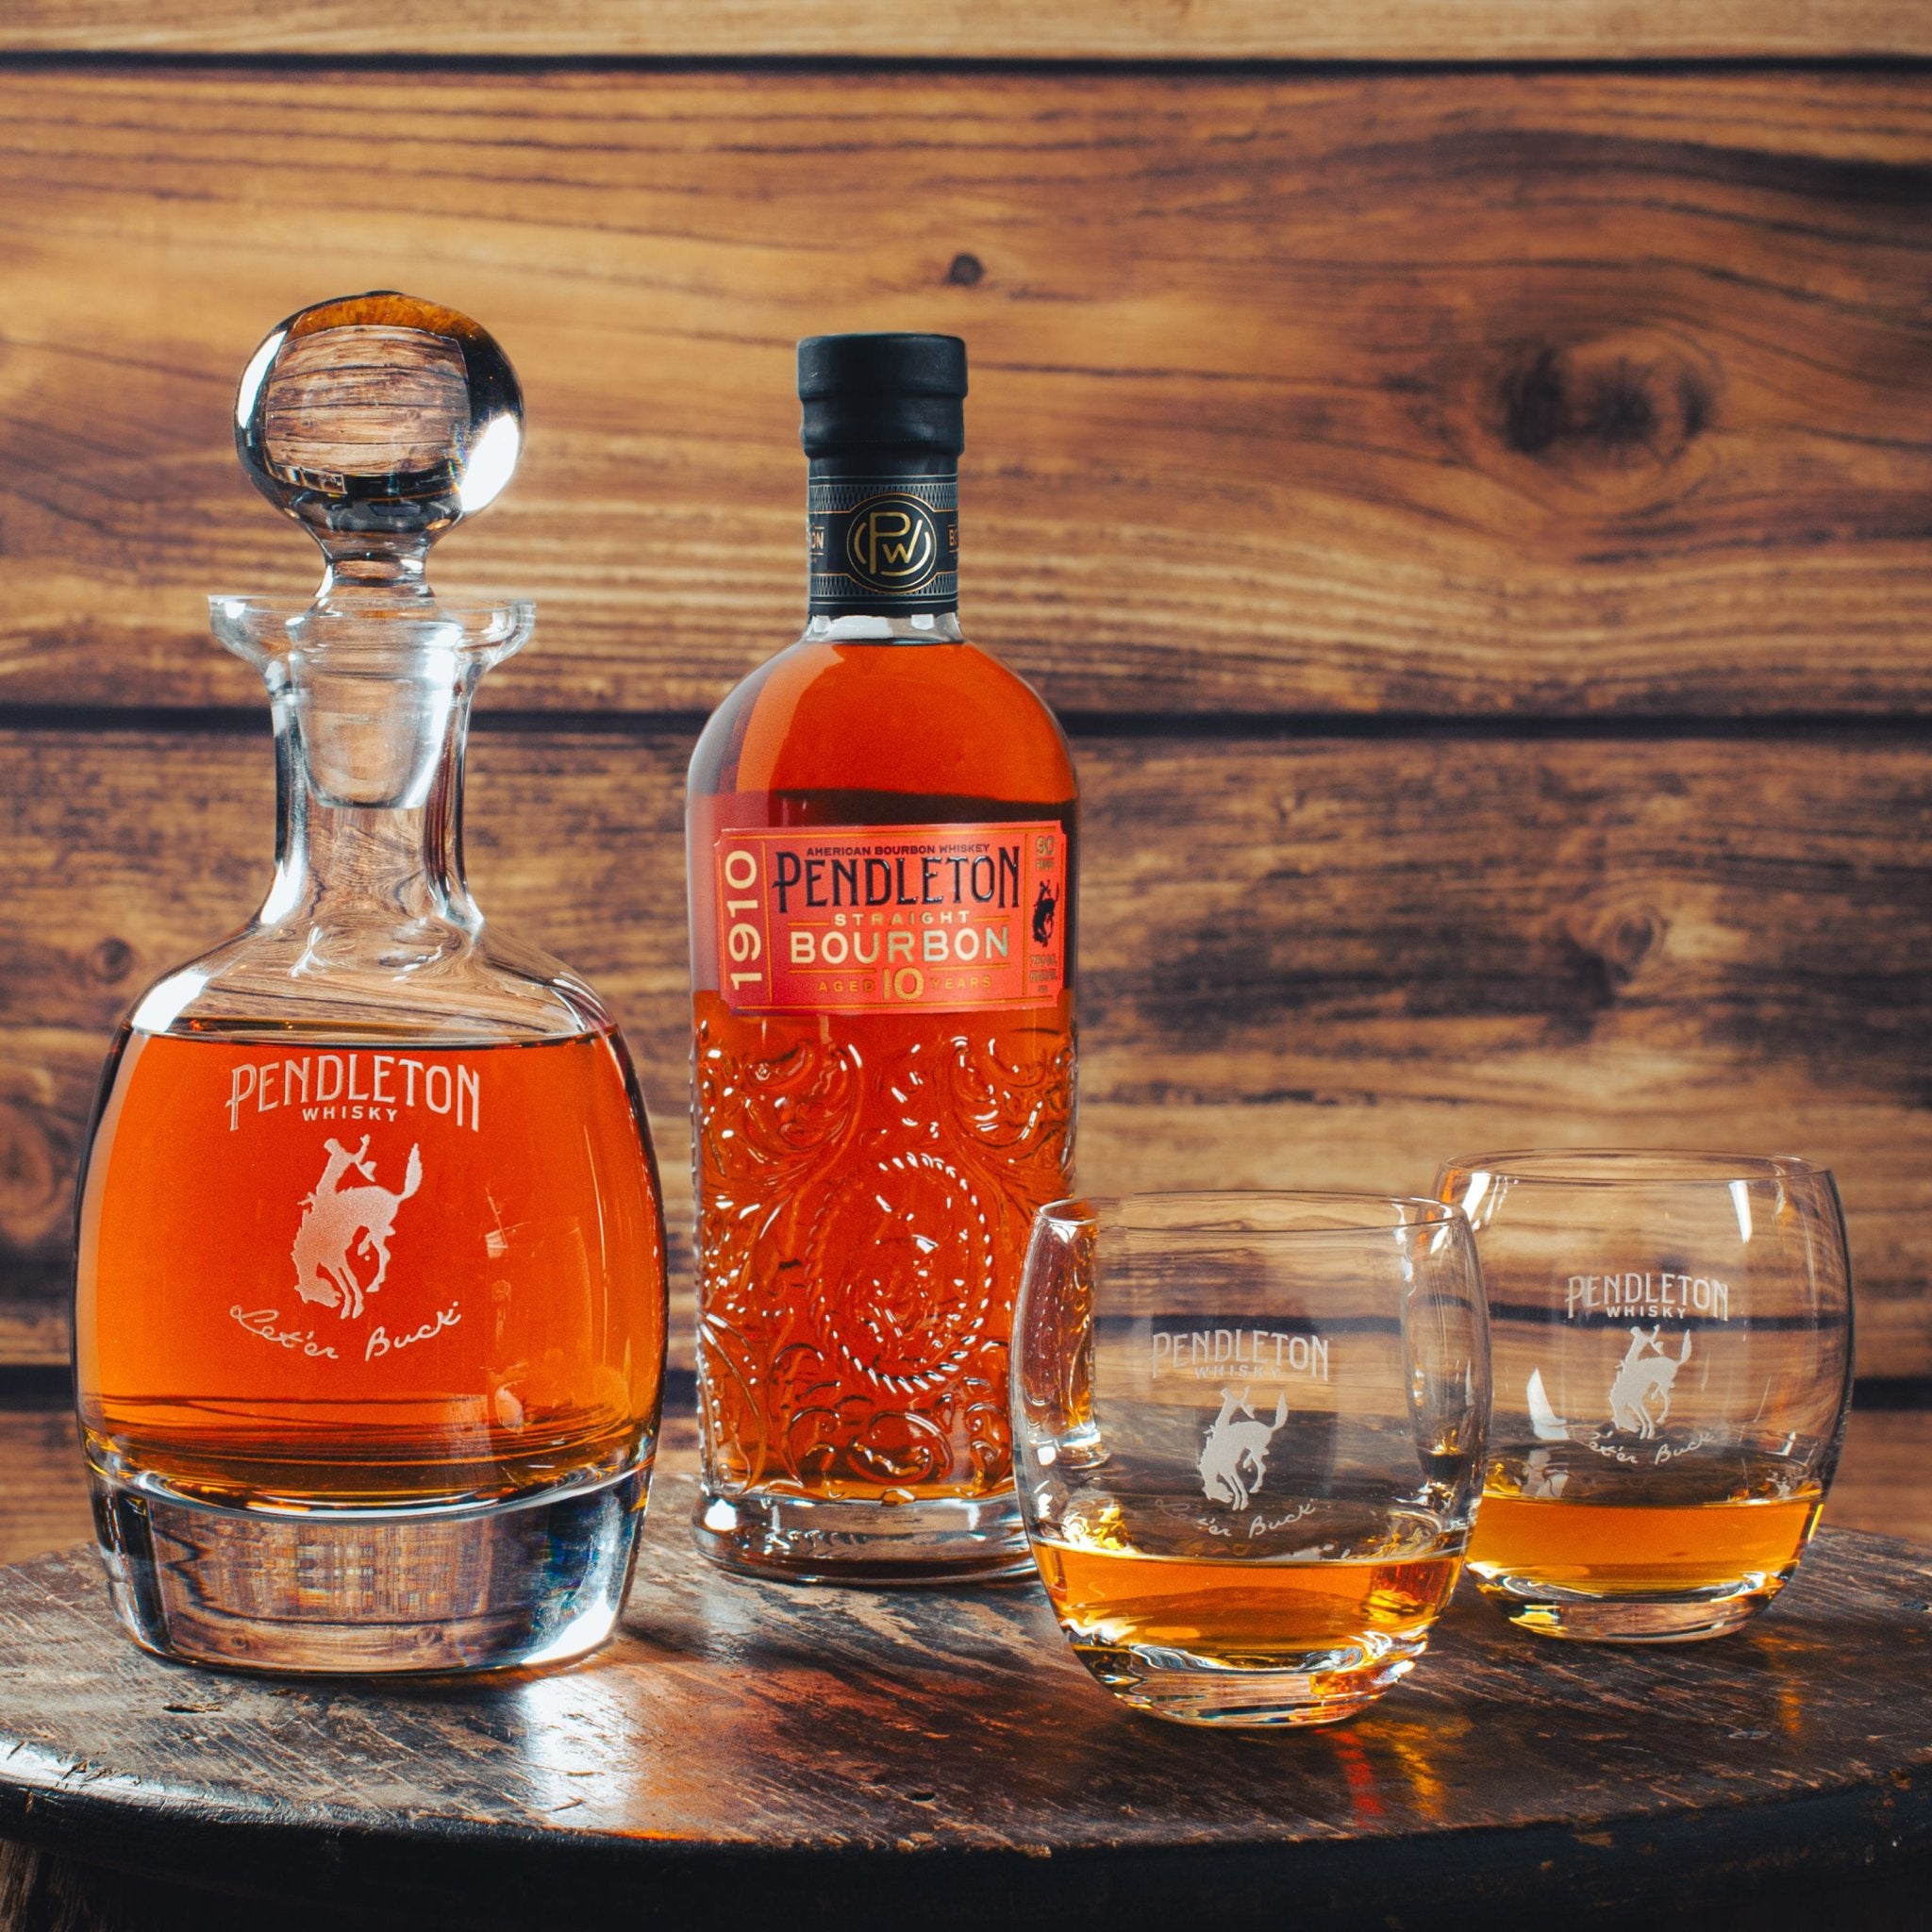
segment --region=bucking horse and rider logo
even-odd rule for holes
[[[1060,897],[1051,882],[1042,878],[1039,884],[1038,893],[1032,911],[1031,930],[1035,945],[1045,948],[1051,941]]]
[[[1688,1329],[1682,1331],[1676,1354],[1673,1355],[1660,1339],[1660,1324],[1647,1328],[1630,1325],[1631,1341],[1613,1375],[1608,1393],[1611,1426],[1620,1434],[1654,1441],[1670,1417],[1674,1379],[1692,1355],[1692,1335]],[[1539,1368],[1528,1378],[1526,1397],[1531,1426],[1539,1442],[1560,1442],[1571,1439],[1571,1424],[1554,1410]]]
[[[1678,1371],[1690,1357],[1692,1344],[1690,1332],[1683,1331],[1679,1354],[1674,1357],[1661,1347],[1658,1328],[1631,1327],[1632,1341],[1612,1380],[1609,1395],[1612,1421],[1617,1429],[1650,1441],[1669,1416],[1672,1386]]]
[[[1220,1409],[1207,1432],[1197,1466],[1206,1497],[1231,1509],[1244,1508],[1263,1486],[1271,1442],[1287,1422],[1290,1407],[1286,1391],[1279,1396],[1272,1421],[1257,1413],[1250,1402],[1250,1389],[1223,1389]],[[1632,1326],[1630,1343],[1613,1377],[1608,1396],[1612,1425],[1621,1433],[1653,1441],[1669,1417],[1674,1378],[1692,1355],[1692,1337],[1685,1330],[1674,1355],[1661,1343],[1659,1327]],[[1541,1441],[1565,1441],[1571,1426],[1552,1409],[1539,1370],[1529,1377],[1528,1401],[1535,1434]],[[1565,1477],[1558,1474],[1538,1493],[1558,1494]],[[1535,1452],[1546,1465],[1549,1452]]]
[[[1239,1394],[1224,1388],[1220,1411],[1209,1429],[1197,1465],[1207,1497],[1230,1508],[1244,1508],[1265,1479],[1267,1449],[1289,1417],[1287,1392],[1281,1392],[1272,1424],[1258,1417],[1249,1404],[1250,1390],[1243,1388]]]
[[[353,1154],[332,1138],[325,1141],[325,1163],[316,1188],[302,1200],[304,1211],[291,1255],[296,1270],[296,1292],[306,1301],[336,1308],[343,1320],[361,1316],[366,1298],[383,1286],[390,1260],[389,1243],[398,1208],[418,1191],[424,1175],[419,1145],[411,1145],[401,1189],[392,1191],[378,1184],[366,1134]],[[359,1177],[359,1184],[343,1185],[352,1171]]]

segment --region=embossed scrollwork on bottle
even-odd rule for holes
[[[1074,1087],[1074,1050],[1061,1035],[1051,1056],[1018,1056],[1006,1049],[1001,1040],[958,1036],[950,1042],[954,1056],[948,1070],[951,1104],[955,1119],[974,1146],[997,1153],[1001,1169],[1050,1167],[1063,1174],[1071,1166]]]
[[[950,1386],[983,1343],[999,1294],[993,1205],[958,1167],[934,1153],[892,1154],[846,1174],[821,1206],[810,1233],[808,1258],[809,1306],[819,1333],[838,1360],[841,1376],[895,1398],[926,1398]]]
[[[758,1268],[767,1247],[790,1248],[784,1224],[790,1204],[810,1191],[812,1174],[831,1163],[857,1113],[863,1088],[863,1074],[851,1052],[803,1032],[777,1050],[756,1054],[734,1053],[708,1023],[698,1027],[694,1066],[707,1186],[699,1206],[705,1279],[698,1335],[708,1428],[717,1480],[733,1489],[756,1481],[770,1457],[765,1392],[771,1378]]]
[[[844,1133],[855,1116],[863,1082],[857,1057],[849,1047],[827,1042],[800,1027],[780,1049],[755,1056],[734,1052],[708,1023],[699,1024],[694,1065],[707,1172],[734,1187],[783,1185],[800,1164],[813,1162]]]
[[[1073,1054],[1063,1028],[1021,1029],[1010,1039],[964,1032],[861,1046],[836,1025],[764,1059],[727,1055],[724,1037],[700,1029],[698,1072],[706,1158],[703,1311],[700,1331],[714,1480],[730,1487],[782,1479],[815,1496],[985,1493],[1006,1482],[1011,1457],[1005,1392],[1011,1290],[1035,1208],[1066,1191]]]

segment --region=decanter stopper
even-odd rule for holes
[[[260,492],[313,534],[331,564],[420,561],[429,543],[458,522],[487,507],[508,483],[521,452],[523,410],[520,384],[503,349],[479,325],[453,309],[386,290],[341,298],[304,308],[283,322],[258,346],[236,395],[236,442],[242,464]]]

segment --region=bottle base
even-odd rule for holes
[[[695,1540],[703,1554],[734,1572],[776,1580],[868,1586],[896,1586],[991,1581],[1034,1574],[1014,1493],[974,1499],[939,1498],[890,1504],[781,1495],[760,1491],[725,1494],[702,1487],[692,1522]]]
[[[97,1538],[115,1610],[134,1641],[160,1656],[199,1664],[278,1674],[376,1674],[468,1673],[562,1662],[594,1649],[614,1631],[627,1587],[651,1474],[647,1464],[592,1487],[571,1484],[481,1509],[321,1510],[297,1515],[213,1507],[92,1473]]]

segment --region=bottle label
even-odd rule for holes
[[[808,484],[809,611],[815,615],[890,612],[938,612],[957,609],[958,544],[958,476],[936,476],[812,478]]]
[[[736,1011],[880,1011],[1048,1006],[1058,1000],[1065,984],[1067,839],[1061,824],[1045,822],[729,830],[715,843],[719,990]]]

